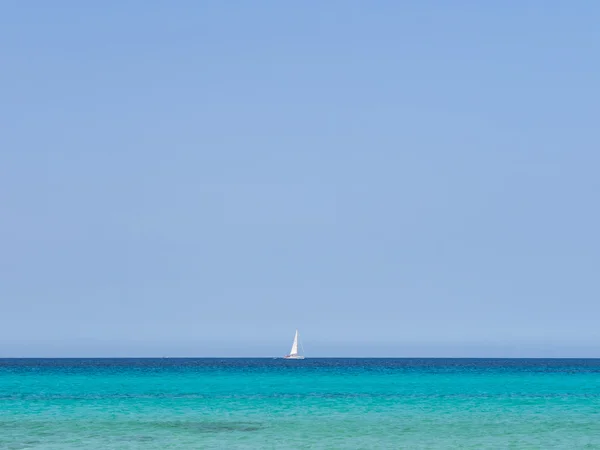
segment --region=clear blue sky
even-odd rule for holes
[[[0,4],[0,356],[139,355],[281,355],[288,351],[295,327],[300,328],[308,355],[473,356],[600,356],[600,83],[600,3],[593,1],[420,2],[143,1],[5,1]]]

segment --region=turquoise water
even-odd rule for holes
[[[600,360],[330,359],[308,359],[301,361],[258,359],[134,359],[130,360],[0,360],[0,449],[274,449],[515,448],[600,448]]]

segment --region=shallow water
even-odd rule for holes
[[[600,360],[342,359],[308,359],[301,361],[262,359],[87,359],[60,360],[0,360],[0,449],[245,449],[266,448],[289,449],[484,448],[600,448]]]

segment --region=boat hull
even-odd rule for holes
[[[288,355],[283,357],[285,358],[283,359],[288,359],[301,360],[305,359],[304,356],[298,355]]]

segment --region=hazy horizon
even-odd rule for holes
[[[570,343],[512,342],[501,343],[497,342],[476,344],[463,342],[451,343],[432,342],[423,344],[407,343],[394,344],[384,343],[372,343],[310,342],[304,352],[307,358],[337,357],[348,358],[380,357],[401,358],[564,358],[598,358],[597,346]],[[82,341],[61,342],[25,344],[12,346],[10,351],[0,351],[0,358],[74,358],[160,358],[164,357],[177,358],[248,358],[257,357],[264,358],[281,357],[289,351],[289,345],[278,345],[265,343],[255,344],[244,347],[243,342],[181,343],[170,343],[150,342],[138,343],[115,341],[100,341],[86,340]],[[26,349],[31,347],[39,349],[33,352]]]

